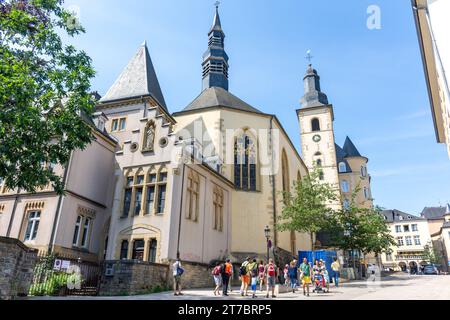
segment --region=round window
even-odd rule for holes
[[[159,140],[159,144],[161,148],[165,148],[168,144],[169,142],[167,137],[164,137]]]
[[[132,143],[130,147],[131,152],[134,152],[132,153],[136,152],[139,148],[139,147],[138,143]]]

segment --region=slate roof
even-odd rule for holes
[[[100,103],[104,103],[129,98],[134,98],[144,96],[150,96],[157,100],[162,107],[167,111],[167,107],[158,80],[146,43],[144,42],[138,50],[134,57],[130,61],[126,67],[102,99],[100,99]]]
[[[356,147],[349,137],[347,137],[344,145],[343,149],[347,155],[347,157],[361,157],[361,155]]]
[[[386,210],[382,211],[382,215],[386,216],[386,221],[391,223],[392,222],[397,222],[414,221],[418,221],[418,220],[422,221],[426,220],[424,218],[409,214],[396,209],[392,210]],[[400,217],[402,217],[402,220],[400,220]]]
[[[351,168],[349,164],[345,158],[347,157],[347,155],[346,153],[339,145],[335,144],[336,153],[337,161],[338,165],[343,162],[346,166],[346,172],[351,172]],[[338,173],[343,173],[341,172],[340,172]]]
[[[443,219],[444,215],[445,216],[447,209],[446,207],[425,207],[422,212],[420,216],[428,220]]]
[[[262,114],[262,112],[243,101],[226,90],[222,88],[218,87],[213,87],[206,89],[192,102],[184,109],[179,113],[201,110],[208,108],[217,107],[226,107],[230,108],[254,113],[258,113]]]

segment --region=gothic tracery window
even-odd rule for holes
[[[235,142],[234,155],[234,177],[235,187],[242,190],[247,191],[257,191],[257,147],[255,142],[249,135],[245,134],[242,136],[237,138]]]
[[[218,231],[221,232],[223,231],[224,219],[223,214],[224,198],[224,194],[222,189],[218,187],[214,187],[213,197],[214,223],[214,227],[213,229]]]
[[[197,223],[199,214],[199,203],[200,183],[200,179],[199,174],[191,170],[190,169],[188,176],[187,182],[186,209],[186,218]]]

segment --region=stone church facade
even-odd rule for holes
[[[217,8],[209,35],[208,48],[203,57],[203,87],[198,96],[181,111],[171,114],[166,103],[146,43],[142,45],[109,90],[99,101],[93,119],[88,119],[96,138],[86,150],[74,151],[68,167],[54,167],[65,178],[67,193],[60,197],[49,188],[31,195],[17,190],[0,190],[0,235],[18,239],[44,252],[62,252],[91,261],[114,260],[135,260],[160,263],[166,263],[179,257],[184,261],[206,264],[217,259],[230,258],[238,262],[247,256],[266,257],[267,245],[264,229],[269,226],[275,257],[293,257],[301,250],[310,250],[312,245],[307,234],[279,232],[274,228],[283,207],[282,192],[292,190],[296,181],[301,180],[315,167],[320,167],[323,181],[330,182],[340,190],[341,200],[336,206],[346,205],[352,191],[358,186],[362,189],[357,198],[359,204],[371,206],[370,177],[367,172],[367,158],[362,157],[349,138],[342,148],[335,144],[333,126],[333,107],[320,89],[320,79],[316,71],[310,66],[305,77],[305,95],[297,112],[301,129],[303,159],[275,115],[264,113],[229,92],[229,58],[225,51],[225,35]]]

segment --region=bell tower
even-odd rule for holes
[[[302,158],[311,173],[316,166],[321,172],[320,180],[325,183],[329,183],[339,189],[339,179],[337,165],[335,141],[333,124],[334,120],[333,106],[329,104],[327,95],[321,91],[320,82],[320,77],[315,69],[310,64],[304,77],[304,95],[301,100],[301,108],[297,110],[301,131]]]

